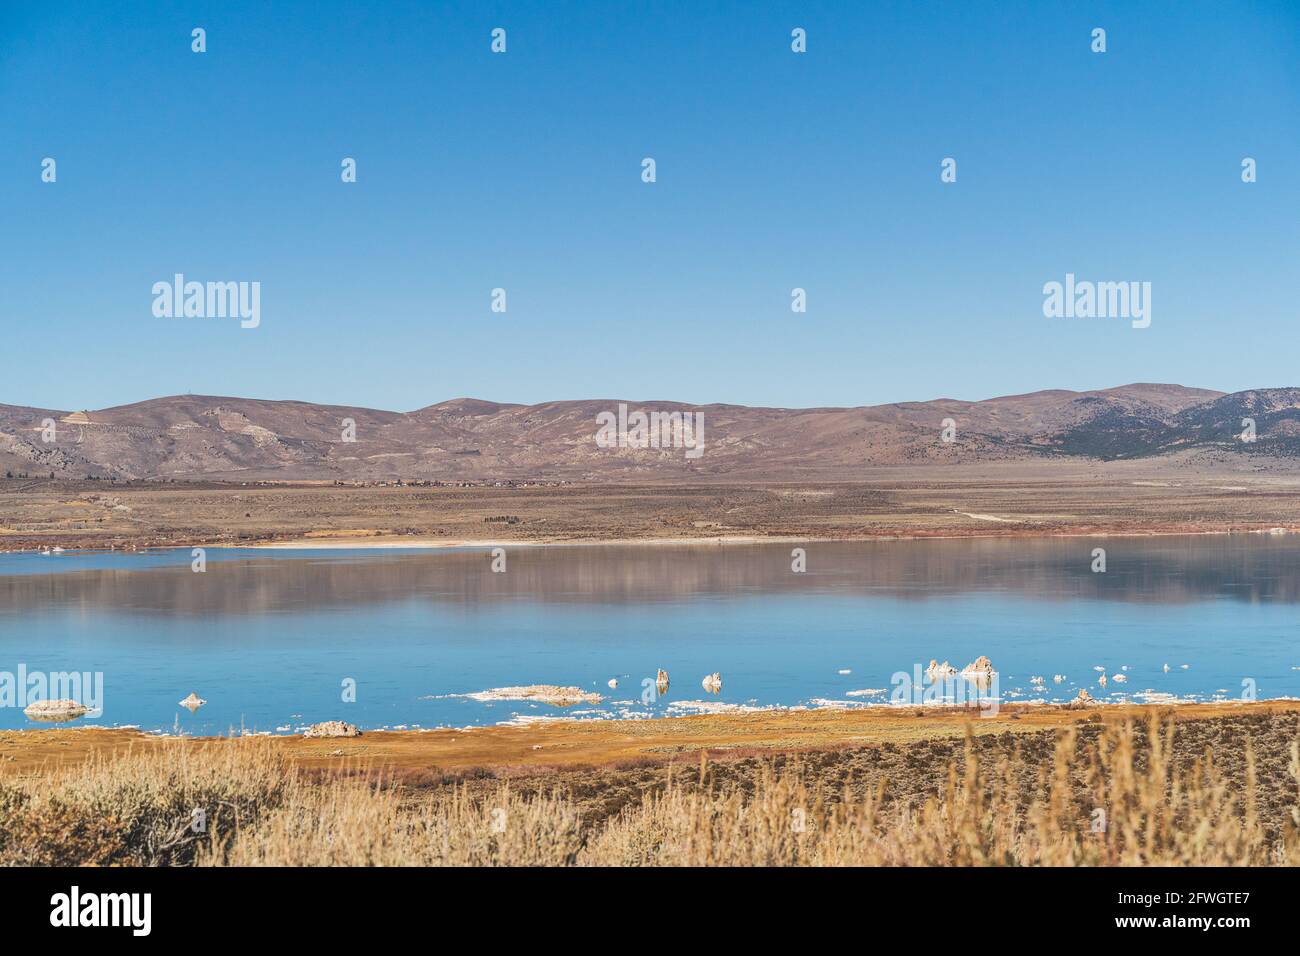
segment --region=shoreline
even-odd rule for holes
[[[1015,720],[1027,713],[1066,711],[1077,714],[1098,713],[1104,715],[1128,709],[1230,709],[1254,706],[1300,706],[1300,696],[1281,695],[1249,701],[1220,697],[1161,697],[1159,693],[1140,693],[1119,699],[1092,698],[1085,704],[1075,704],[1073,698],[1050,700],[1040,698],[1002,701],[991,715],[978,714],[973,703],[959,704],[944,702],[896,703],[881,699],[854,701],[818,698],[797,704],[760,704],[705,700],[684,701],[657,715],[610,711],[588,711],[593,716],[571,716],[566,713],[574,705],[546,703],[555,713],[519,715],[489,723],[425,725],[404,723],[369,727],[356,725],[362,734],[424,735],[443,732],[480,733],[508,729],[597,725],[652,725],[673,721],[708,719],[727,720],[759,716],[778,719],[825,713],[862,714],[905,713],[914,717],[919,709],[926,716],[962,716],[995,722],[1004,718],[1003,711],[1016,714]],[[128,732],[158,740],[228,740],[256,738],[282,740],[301,738],[310,722],[296,721],[293,729],[261,730],[247,727],[234,734],[177,733],[161,728],[147,729],[136,723],[108,724],[81,722],[82,718],[40,720],[32,717],[30,726],[0,729],[0,735],[13,734],[24,735],[49,731]],[[497,698],[494,703],[518,703],[520,698]],[[475,697],[473,693],[444,696]]]
[[[471,539],[449,540],[432,538],[354,537],[324,538],[308,537],[243,545],[200,545],[178,544],[178,548],[201,546],[231,549],[295,550],[439,549],[500,547],[627,546],[636,545],[659,546],[744,546],[757,544],[810,543],[833,543],[983,539],[1180,537],[1249,534],[1277,536],[1300,533],[1300,528],[1285,527],[1279,534],[1270,528],[1252,529],[1170,530],[1150,528],[1116,531],[1049,531],[1019,530],[1006,532],[936,533],[895,533],[852,535],[749,535],[727,536],[522,539]]]
[[[197,547],[224,550],[357,550],[442,550],[505,547],[517,548],[624,546],[683,547],[872,542],[891,541],[1013,540],[1059,538],[1135,538],[1258,535],[1280,537],[1300,533],[1300,526],[1277,525],[1257,528],[1188,529],[1139,526],[1131,529],[1079,531],[1017,529],[1005,531],[953,531],[815,535],[755,535],[652,537],[633,536],[602,538],[568,537],[518,539],[502,538],[468,538],[460,539],[368,535],[315,537],[310,531],[304,537],[238,543],[197,539],[125,549],[71,546],[60,549],[59,554],[134,554],[188,549]],[[41,554],[41,547],[0,549],[0,554]]]
[[[371,769],[407,772],[486,770],[507,775],[674,760],[797,753],[915,742],[929,739],[1061,729],[1083,722],[1145,720],[1156,714],[1179,720],[1208,719],[1239,714],[1300,714],[1300,699],[1277,699],[1264,701],[1119,703],[1075,707],[1047,704],[1003,704],[995,716],[979,717],[969,710],[953,706],[790,709],[623,720],[556,719],[525,724],[501,724],[484,727],[364,731],[357,737],[307,738],[300,734],[203,737],[159,735],[132,728],[70,727],[0,731],[0,774],[36,772],[100,757],[166,746],[225,747],[252,740],[280,750],[298,767],[315,770],[355,770],[359,761]]]

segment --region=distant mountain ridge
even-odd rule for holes
[[[1300,388],[1255,389],[1231,394],[1182,386],[1140,383],[1087,392],[1049,390],[972,402],[949,399],[846,408],[783,409],[721,404],[698,406],[668,401],[624,402],[632,410],[703,413],[703,453],[691,459],[679,448],[599,447],[597,415],[616,411],[621,400],[583,400],[524,405],[460,398],[405,412],[301,402],[190,395],[166,397],[100,410],[73,411],[0,405],[0,473],[154,480],[638,480],[679,477],[732,477],[748,480],[850,479],[875,466],[944,463],[959,464],[1051,458],[1111,460],[1174,455],[1220,460],[1226,455],[1263,455],[1300,461]],[[1256,441],[1242,441],[1243,419],[1254,419]],[[941,440],[947,419],[954,423],[953,442]],[[54,441],[44,441],[53,420]]]

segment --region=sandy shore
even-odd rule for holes
[[[703,537],[622,537],[600,538],[564,537],[519,539],[503,538],[463,539],[372,535],[342,535],[332,532],[307,532],[304,536],[252,542],[159,542],[133,550],[172,550],[194,546],[231,549],[314,551],[319,550],[429,550],[617,546],[684,547],[743,546],[763,544],[805,544],[844,542],[983,539],[998,538],[1129,538],[1215,536],[1238,534],[1300,534],[1300,525],[1282,527],[1278,530],[1259,528],[1190,529],[1183,527],[1138,527],[1122,530],[1062,531],[1026,528],[998,532],[962,531],[917,533],[893,532],[885,533],[802,535],[755,535]],[[75,545],[64,549],[69,552],[110,552],[117,549]],[[0,553],[37,552],[42,548],[18,548],[12,550],[0,549]]]
[[[422,538],[315,536],[246,545],[228,545],[224,546],[268,550],[324,550],[421,549],[617,546],[740,546],[760,544],[797,544],[833,542],[933,540],[953,540],[973,538],[1124,538],[1206,536],[1270,533],[1262,529],[1240,530],[1171,530],[1158,528],[1140,529],[1123,531],[1097,531],[1085,532],[1022,530],[1011,533],[894,534],[795,536],[753,536],[654,538],[629,537],[604,539],[566,538],[521,540],[509,539],[476,539],[454,540]],[[1282,533],[1300,533],[1300,527],[1283,528]]]
[[[413,537],[351,536],[327,533],[310,533],[304,537],[255,544],[250,546],[268,550],[381,549],[437,549],[466,548],[625,545],[693,546],[700,545],[748,545],[762,543],[794,543],[827,540],[854,540],[853,538],[793,536],[757,536],[654,538],[631,537],[610,539],[580,538],[529,539],[525,540],[504,538],[482,539],[449,539]]]
[[[1077,709],[1051,705],[1004,705],[996,716],[981,718],[958,708],[892,708],[785,710],[625,721],[583,720],[542,722],[530,725],[420,731],[373,731],[356,738],[263,737],[301,768],[345,769],[359,766],[402,772],[480,768],[506,774],[583,767],[607,767],[642,761],[696,760],[702,752],[712,757],[829,749],[889,743],[902,744],[930,738],[964,736],[968,727],[974,735],[1029,732],[1064,727],[1082,721],[1145,720],[1154,712],[1184,720],[1244,713],[1300,713],[1300,701],[1277,701],[1159,705],[1116,704]],[[237,746],[234,738],[170,738],[130,730],[87,727],[0,732],[0,774],[33,772],[104,756],[177,743],[192,747]]]

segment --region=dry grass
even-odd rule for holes
[[[589,843],[581,860],[601,865],[887,865],[960,866],[1017,865],[1096,866],[1293,864],[1300,861],[1296,799],[1300,794],[1300,757],[1295,740],[1291,744],[1292,806],[1271,837],[1259,818],[1253,756],[1247,744],[1244,789],[1220,771],[1208,753],[1185,772],[1176,772],[1171,758],[1175,725],[1157,726],[1154,721],[1146,734],[1139,735],[1131,724],[1108,728],[1095,744],[1080,748],[1073,728],[1059,734],[1052,765],[1041,769],[1041,796],[1023,800],[1021,778],[1025,768],[1016,756],[983,766],[968,737],[962,767],[950,762],[940,793],[917,805],[886,801],[887,780],[865,795],[843,794],[841,799],[810,788],[799,771],[764,772],[747,798],[738,787],[722,791],[672,788],[621,814]],[[1089,797],[1080,798],[1080,778]]]
[[[491,799],[471,799],[456,789],[434,801],[416,806],[404,805],[398,790],[385,784],[351,782],[316,788],[300,803],[272,815],[260,826],[231,834],[229,840],[214,839],[198,861],[205,865],[339,866],[395,865],[444,866],[563,866],[577,863],[583,846],[582,831],[575,807],[565,800],[543,796],[521,797],[504,788]]]
[[[174,746],[118,757],[100,757],[83,764],[0,784],[0,862],[9,865],[183,865],[193,862],[204,836],[192,826],[194,809],[204,811],[208,832],[237,831],[281,807],[295,804],[304,798],[304,780],[286,772],[281,760],[261,741],[252,740],[239,747],[198,749]]]
[[[1282,718],[1199,731],[1153,715],[1147,726],[1124,722],[1047,732],[1008,742],[974,737],[939,755],[922,743],[903,748],[887,775],[837,777],[828,766],[856,766],[864,750],[676,766],[637,792],[628,787],[653,769],[634,767],[576,781],[559,773],[524,782],[474,776],[414,783],[362,770],[336,775],[295,772],[265,740],[199,749],[175,746],[27,776],[0,787],[0,863],[11,864],[602,866],[695,865],[1034,865],[1091,866],[1295,864],[1300,858],[1300,747],[1294,719]],[[1231,742],[1233,759],[1218,761],[1209,746],[1191,756],[1179,735]],[[207,832],[195,833],[190,826],[195,807],[206,812]]]

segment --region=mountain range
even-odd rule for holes
[[[860,478],[871,467],[1052,459],[1107,460],[1154,458],[1212,464],[1232,459],[1278,462],[1300,459],[1300,388],[1271,388],[1229,393],[1177,385],[1135,384],[1093,391],[1049,390],[977,401],[947,399],[845,408],[784,409],[722,404],[698,406],[668,401],[623,402],[631,410],[702,414],[704,451],[694,458],[678,448],[602,447],[596,440],[601,413],[617,414],[621,400],[581,400],[522,405],[461,398],[406,412],[301,402],[190,395],[166,397],[107,409],[75,411],[0,405],[0,473],[76,478],[178,480],[257,480],[624,481],[675,477],[783,480]],[[1243,419],[1253,419],[1255,441],[1242,441]]]

